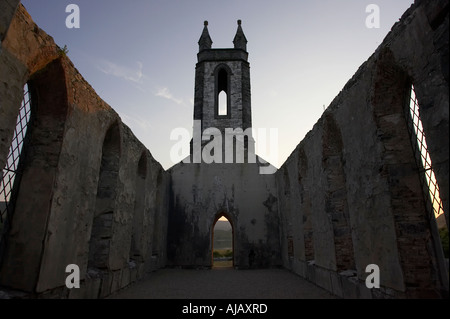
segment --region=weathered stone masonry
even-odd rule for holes
[[[101,298],[129,285],[151,271],[165,266],[210,267],[212,263],[212,227],[219,216],[227,216],[234,228],[234,264],[237,268],[282,266],[343,298],[438,298],[448,296],[448,271],[445,267],[433,216],[427,210],[418,167],[408,131],[406,107],[412,83],[419,102],[420,112],[448,226],[449,17],[449,2],[444,0],[417,1],[402,17],[375,52],[359,69],[275,175],[259,175],[259,163],[225,164],[178,164],[166,172],[108,104],[100,99],[53,40],[35,24],[18,0],[0,1],[0,165],[4,168],[26,82],[32,95],[32,114],[21,160],[22,172],[13,199],[14,205],[0,241],[0,287],[40,298]],[[246,40],[239,21],[233,49],[212,49],[206,23],[200,40],[195,82],[194,120],[202,120],[204,127],[251,127],[250,78]],[[76,263],[81,269],[81,289],[67,290],[65,266]],[[375,263],[380,267],[381,289],[366,289],[366,267]],[[229,102],[227,116],[216,115],[217,92],[225,87]],[[226,72],[227,81],[215,82],[219,72]]]
[[[50,37],[37,27],[23,7],[19,5],[6,38],[2,43],[0,108],[1,128],[1,162],[3,166],[9,149],[5,146],[11,138],[20,104],[23,86],[27,82],[32,94],[32,113],[24,156],[21,160],[24,167],[7,238],[2,239],[2,260],[0,272],[0,285],[14,289],[33,293],[41,297],[103,297],[143,277],[146,272],[165,265],[166,207],[167,175],[145,147],[135,137],[128,127],[122,123],[116,112],[100,99]],[[68,264],[78,264],[81,272],[81,289],[68,290],[65,286],[65,269]]]
[[[275,175],[261,175],[259,157],[254,162],[247,160],[255,154],[251,149],[254,141],[251,135],[241,141],[247,150],[242,163],[226,164],[222,153],[222,163],[194,163],[195,153],[191,158],[190,163],[180,163],[170,168],[171,184],[171,196],[169,212],[168,251],[168,265],[190,267],[212,267],[213,227],[218,218],[225,215],[233,226],[234,241],[233,250],[234,255],[233,264],[235,268],[270,267],[281,265],[280,253],[278,212]],[[234,48],[220,49],[213,49],[206,22],[199,43],[198,61],[196,68],[194,110],[194,119],[201,121],[202,129],[215,128],[221,131],[223,145],[227,128],[244,130],[251,127],[250,67],[246,50],[246,39],[241,26],[241,21],[238,21],[238,27],[234,41]],[[217,98],[221,90],[226,91],[229,103],[226,115],[219,116]]]
[[[448,1],[417,1],[403,16],[369,60],[363,64],[277,173],[282,229],[283,265],[335,294],[345,297],[435,297],[448,290],[448,269],[443,268],[442,257],[434,241],[437,235],[433,229],[434,218],[425,210],[424,198],[419,179],[419,170],[415,161],[405,119],[405,106],[408,101],[410,85],[414,83],[430,154],[437,177],[448,224],[448,33]],[[372,290],[365,288],[365,266],[373,263],[380,267],[382,289]],[[288,254],[289,241],[293,241],[293,255]]]

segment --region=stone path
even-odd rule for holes
[[[216,268],[211,270],[165,269],[152,273],[148,279],[134,284],[130,287],[109,297],[111,299],[334,299],[333,295],[285,269],[243,270],[236,270],[232,268]]]

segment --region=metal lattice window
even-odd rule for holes
[[[16,179],[19,167],[19,162],[29,121],[31,113],[31,99],[27,83],[24,87],[24,95],[18,116],[13,138],[7,158],[6,165],[3,169],[2,174],[2,178],[0,181],[0,234],[8,214],[11,204],[11,198],[14,187],[14,182]]]
[[[416,155],[417,163],[421,169],[421,180],[429,211],[434,213],[435,217],[437,217],[443,213],[443,205],[439,193],[439,189],[435,175],[432,166],[430,155],[428,151],[425,134],[423,129],[422,122],[420,118],[418,101],[416,96],[414,87],[412,84],[409,105],[409,115],[408,126],[413,142],[412,144]]]

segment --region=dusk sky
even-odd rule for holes
[[[22,2],[36,23],[53,38],[60,47],[67,45],[69,57],[81,74],[92,86],[99,96],[111,106],[165,169],[175,164],[170,160],[170,150],[177,142],[169,140],[171,131],[176,128],[185,128],[192,132],[195,65],[197,61],[198,43],[205,19],[209,21],[209,32],[213,42],[213,48],[232,48],[238,19],[242,19],[242,27],[248,40],[247,48],[251,70],[252,116],[254,128],[278,128],[278,161],[270,161],[278,168],[318,120],[323,112],[357,70],[370,56],[381,43],[393,25],[412,4],[414,0],[333,0],[301,1],[231,0],[227,1],[209,0],[97,0],[93,1],[23,0]],[[76,3],[80,9],[80,29],[66,28],[66,6]],[[365,12],[368,4],[376,4],[380,10],[380,28],[366,27],[366,19],[371,13]]]

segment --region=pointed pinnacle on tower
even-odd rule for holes
[[[241,26],[242,22],[241,20],[237,20],[238,27],[237,32],[233,41],[235,50],[236,49],[241,49],[245,51],[247,51],[247,42],[248,42],[244,34],[243,30]]]
[[[203,32],[198,42],[199,46],[199,52],[203,51],[204,50],[211,49],[212,44],[213,42],[209,34],[208,27],[208,21],[204,21],[204,27]]]

